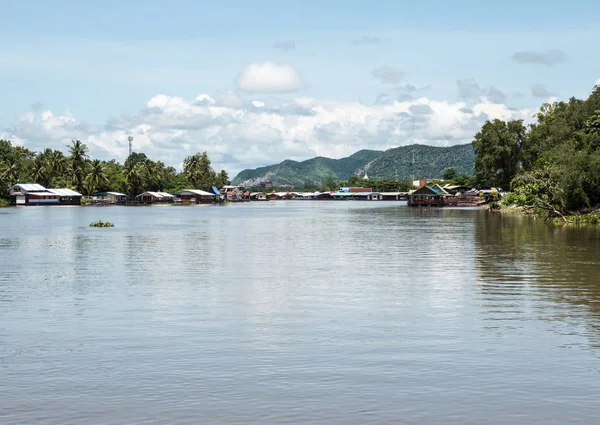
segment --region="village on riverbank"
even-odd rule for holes
[[[270,191],[252,192],[241,186],[227,185],[219,188],[213,185],[209,191],[197,189],[185,189],[173,193],[154,191],[146,191],[132,197],[124,193],[108,191],[98,192],[88,197],[72,189],[66,188],[47,188],[39,184],[31,183],[17,183],[9,188],[10,205],[17,206],[87,205],[94,206],[112,205],[193,204],[208,204],[228,202],[293,201],[406,201],[408,206],[424,207],[473,206],[483,205],[491,199],[497,199],[503,195],[496,189],[480,190],[461,185],[443,184],[443,182],[424,179],[412,182],[414,189],[408,191],[384,192],[375,191],[366,184],[360,187],[341,187],[334,191],[317,191],[313,192],[286,190],[288,191]]]

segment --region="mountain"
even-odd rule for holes
[[[312,183],[321,184],[329,175],[337,180],[345,180],[350,176],[358,169],[376,158],[382,152],[371,150],[361,150],[348,157],[339,159],[334,159],[323,157],[316,157],[305,161],[299,162],[291,160],[286,160],[278,164],[252,169],[247,169],[240,172],[232,181],[233,184],[240,184],[247,187],[254,186],[265,181],[271,181],[277,186],[284,184],[291,184],[297,186],[301,186],[307,181]]]
[[[321,185],[328,175],[339,181],[348,179],[351,175],[363,175],[366,171],[371,179],[380,178],[394,179],[397,175],[399,180],[410,180],[418,178],[441,178],[446,168],[453,167],[460,174],[472,174],[475,160],[475,153],[471,144],[457,145],[449,147],[440,147],[415,144],[391,149],[386,151],[362,150],[346,158],[336,159],[317,157],[301,162],[286,160],[278,164],[254,169],[247,169],[240,172],[233,180],[233,184],[238,184],[249,187],[267,181],[273,182],[276,187],[286,183],[301,187],[306,181]]]
[[[370,178],[384,178],[391,179],[395,178],[397,173],[399,180],[411,180],[419,178],[442,178],[444,171],[448,168],[452,167],[460,174],[472,175],[475,161],[475,151],[471,144],[458,145],[447,147],[439,147],[414,144],[390,149],[382,153],[359,169],[354,174],[362,175],[366,171]]]

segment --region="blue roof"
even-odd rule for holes
[[[220,191],[214,186],[212,186],[212,187],[209,192],[210,192],[215,195],[221,195]]]

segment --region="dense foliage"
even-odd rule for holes
[[[265,181],[273,182],[276,187],[285,184],[300,186],[307,184],[318,186],[323,185],[328,176],[339,181],[350,179],[352,175],[363,176],[366,171],[370,179],[405,180],[410,180],[422,178],[442,178],[446,169],[453,168],[457,174],[466,175],[472,175],[475,158],[473,146],[468,144],[449,147],[437,147],[422,145],[416,145],[404,146],[388,150],[384,152],[368,150],[362,150],[346,158],[334,159],[319,157],[300,162],[288,160],[278,164],[240,172],[232,181],[236,184],[243,184],[247,186],[253,186]]]
[[[558,102],[543,105],[536,116],[537,121],[526,129],[520,121],[505,122],[498,120],[485,123],[473,142],[477,157],[475,165],[475,178],[480,185],[501,187],[506,190],[512,189],[512,193],[504,199],[504,203],[546,211],[557,215],[594,208],[600,206],[600,86],[585,100],[573,98],[566,102]]]
[[[89,158],[87,146],[80,141],[73,141],[68,147],[67,155],[58,150],[47,149],[38,153],[20,146],[14,146],[8,141],[0,139],[0,197],[5,196],[9,187],[16,183],[37,183],[46,187],[63,188],[71,188],[88,195],[101,191],[111,191],[122,192],[134,196],[145,191],[164,191],[171,192],[192,188],[207,190],[214,185],[220,187],[229,183],[228,176],[224,170],[217,174],[213,169],[206,152],[193,155],[184,160],[184,171],[179,173],[173,167],[167,166],[162,161],[153,161],[142,153],[132,153],[122,165],[114,160],[104,161]]]

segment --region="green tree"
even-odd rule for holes
[[[506,122],[497,119],[493,121],[486,121],[480,132],[476,134],[475,139],[472,143],[476,153],[475,168],[475,179],[480,186],[496,187],[510,189],[510,183],[520,169],[522,153],[526,130],[521,120],[517,120]]]
[[[215,181],[216,176],[214,170],[212,169],[210,160],[206,152],[195,154],[184,159],[183,166],[184,164],[184,172],[189,182],[196,188],[205,190],[209,190]]]
[[[455,168],[453,167],[449,167],[444,170],[443,179],[446,180],[452,180],[456,178],[458,174]]]
[[[143,191],[142,189],[146,183],[147,179],[147,171],[143,162],[139,162],[134,165],[130,169],[125,176],[128,188],[128,191],[131,196],[135,196]]]
[[[89,171],[85,179],[85,188],[88,195],[91,195],[99,191],[103,190],[108,189],[108,185],[109,181],[105,174],[105,166],[99,159],[95,159],[91,161]]]
[[[77,191],[82,192],[84,191],[84,183],[87,172],[88,147],[79,140],[75,141],[72,141],[71,145],[67,145],[70,154],[69,159],[69,172],[72,179],[72,183],[76,186]]]

